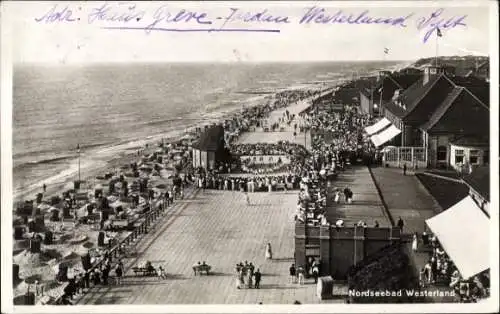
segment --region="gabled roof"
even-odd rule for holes
[[[468,92],[469,91],[476,97],[484,104],[489,108],[489,97],[490,93],[489,82],[483,79],[472,76],[473,77],[462,77],[457,76],[453,77],[448,77],[455,85],[467,88]]]
[[[446,100],[439,104],[427,123],[420,127],[430,133],[442,133],[453,134],[458,137],[463,136],[473,135],[488,139],[489,137],[489,109],[485,106],[464,87],[455,87]]]
[[[464,177],[463,180],[467,185],[482,196],[486,200],[490,201],[490,170],[488,166],[480,167],[473,170],[472,173]]]
[[[460,94],[464,92],[464,88],[462,87],[455,87],[445,100],[439,105],[430,118],[427,122],[423,124],[421,128],[424,130],[428,130],[434,126],[437,123],[450,107]]]
[[[393,96],[395,91],[399,89],[401,90],[405,90],[414,84],[422,76],[414,74],[392,74],[386,76],[375,85],[373,89],[373,96],[375,101],[378,101],[380,98],[380,93],[382,93],[382,99],[383,103],[387,102],[391,100]]]
[[[454,90],[445,101],[440,104],[429,120],[426,130],[430,133],[442,133],[453,134],[457,136],[473,135],[483,137],[488,139],[490,130],[490,115],[489,108],[484,105],[465,88],[456,86]]]
[[[407,99],[408,103],[406,103],[407,113],[405,115],[404,120],[412,125],[419,126],[429,120],[437,105],[443,102],[454,89],[455,85],[449,80],[448,80],[444,74],[440,74],[435,81],[430,81],[422,87],[422,91],[420,95],[411,95],[416,97],[412,99]],[[404,99],[402,103],[405,103]]]
[[[386,104],[385,108],[392,113],[406,122],[414,126],[420,126],[426,130],[434,127],[439,120],[455,102],[459,95],[467,94],[471,97],[467,97],[473,105],[479,105],[488,108],[487,103],[489,103],[489,84],[484,80],[478,78],[448,77],[446,74],[442,73],[430,79],[424,86],[422,78],[405,90],[401,96],[395,101]],[[455,124],[463,123],[464,119],[462,116]],[[463,104],[463,109],[469,110],[466,104]],[[484,120],[484,112],[480,114]],[[403,106],[397,104],[402,102]]]

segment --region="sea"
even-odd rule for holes
[[[226,63],[213,64],[193,63],[129,63],[70,65],[51,65],[29,64],[15,65],[13,73],[13,183],[14,196],[24,190],[45,184],[57,184],[78,172],[77,144],[81,150],[80,167],[87,169],[105,165],[107,161],[128,150],[135,149],[145,143],[162,137],[173,138],[180,136],[187,129],[238,111],[245,107],[261,103],[265,97],[286,89],[332,87],[344,80],[371,74],[381,69],[401,67],[406,62],[317,62],[313,63],[246,63],[242,64]]]

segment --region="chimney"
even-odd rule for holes
[[[444,72],[444,68],[442,67],[431,66],[433,65],[425,67],[423,74],[423,85],[425,85],[431,80],[439,75],[439,74]]]

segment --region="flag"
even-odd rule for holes
[[[388,48],[384,48],[384,53],[387,54],[389,53],[389,49]]]
[[[438,27],[436,30],[437,30],[437,35],[438,37],[442,37],[443,36],[441,31]]]

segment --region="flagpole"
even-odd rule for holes
[[[436,49],[435,60],[435,67],[439,66],[438,65],[438,44],[439,34],[440,30],[438,29],[437,28],[436,35],[436,44],[435,51]]]

